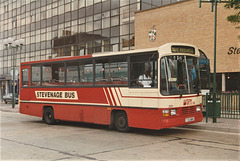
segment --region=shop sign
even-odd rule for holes
[[[228,53],[228,55],[236,54],[240,54],[240,48],[234,47],[230,47]]]
[[[5,80],[11,80],[11,75],[0,75],[0,81]]]
[[[156,31],[155,24],[149,32],[149,40],[153,42],[156,38]]]

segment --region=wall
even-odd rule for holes
[[[168,5],[149,10],[137,12],[135,16],[135,48],[138,49],[146,48],[155,47],[162,45],[169,42],[181,42],[193,44],[205,52],[205,53],[210,60],[211,66],[211,72],[213,72],[213,64],[214,42],[214,12],[211,12],[211,3],[204,3],[200,9],[198,0],[186,0],[188,1],[181,2],[174,4]],[[232,72],[240,72],[240,54],[228,54],[230,47],[240,48],[240,40],[236,37],[240,34],[240,30],[236,30],[234,25],[226,21],[226,17],[236,12],[233,9],[229,10],[224,8],[224,4],[218,4],[217,41],[217,73]],[[156,31],[156,40],[152,42],[149,39],[148,31],[155,25]]]

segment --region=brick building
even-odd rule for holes
[[[186,0],[178,3],[162,6],[152,9],[137,12],[135,16],[135,48],[137,49],[153,47],[159,46],[169,42],[181,42],[193,44],[203,51],[210,60],[210,66],[211,73],[213,73],[214,51],[214,12],[211,12],[211,5],[206,3],[199,8],[199,0]],[[237,30],[234,25],[226,20],[227,16],[232,14],[236,11],[226,9],[223,4],[218,4],[217,29],[217,50],[216,54],[217,90],[220,91],[225,91],[240,90],[240,41],[237,36],[240,35],[240,30]],[[149,40],[149,32],[153,27],[156,31],[156,38],[153,42]]]

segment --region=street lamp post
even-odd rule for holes
[[[12,108],[16,107],[15,106],[15,55],[20,47],[21,50],[21,48],[24,43],[24,39],[15,40],[15,42],[11,37],[9,38],[4,40],[3,42],[6,48],[7,49],[11,49],[12,51],[12,60],[13,58],[12,67],[12,72],[13,70],[12,75],[13,79],[12,94]]]
[[[210,0],[206,1],[202,0],[199,0],[199,8],[201,8],[201,3],[212,3],[212,13],[214,9],[215,13],[214,20],[214,67],[213,84],[213,123],[216,123],[217,122],[217,118],[216,113],[217,113],[216,100],[216,47],[217,41],[216,43],[217,33],[217,4],[220,3],[231,3],[232,5],[233,1],[233,0],[228,1],[216,0]]]

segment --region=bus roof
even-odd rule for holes
[[[60,61],[69,60],[82,59],[96,57],[101,57],[117,55],[121,55],[137,53],[147,52],[154,51],[159,51],[159,53],[172,53],[171,48],[171,46],[185,46],[194,47],[195,49],[195,55],[199,56],[199,53],[198,48],[197,48],[193,45],[185,43],[168,43],[159,47],[151,48],[142,49],[130,50],[125,51],[111,52],[104,52],[94,53],[90,55],[80,56],[72,56],[62,57],[51,59],[35,61],[23,62],[22,61],[21,65],[25,65],[39,63],[47,62]]]

